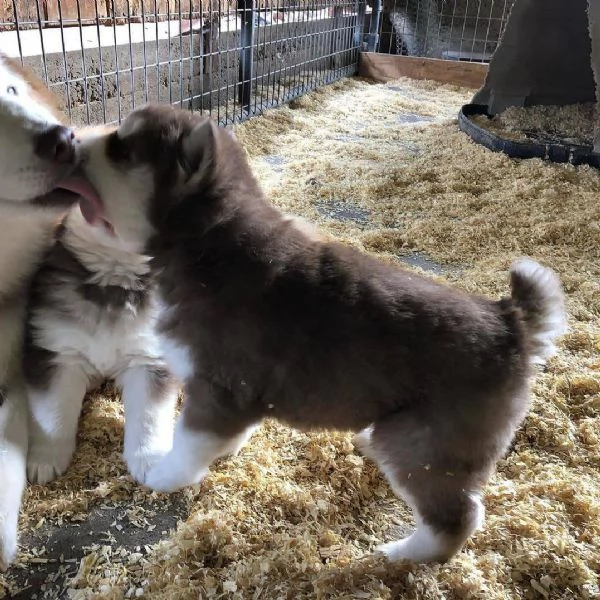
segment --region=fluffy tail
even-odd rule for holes
[[[528,334],[532,363],[542,364],[557,351],[554,342],[555,338],[565,333],[567,329],[564,295],[560,281],[556,273],[527,258],[522,258],[513,263],[510,270],[511,297],[515,305],[521,309],[526,330]]]

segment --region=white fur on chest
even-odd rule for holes
[[[57,354],[59,363],[81,366],[89,377],[116,378],[126,369],[160,360],[160,350],[155,330],[157,307],[151,295],[147,307],[138,307],[127,303],[119,309],[106,307],[83,298],[76,290],[79,282],[63,283],[58,279],[55,286],[47,290],[55,305],[61,306],[65,313],[41,305],[35,310],[31,318],[36,334],[36,343]],[[69,213],[63,242],[91,273],[86,283],[102,286],[121,286],[132,290],[141,289],[139,278],[149,271],[148,257],[133,253],[121,247],[101,228],[88,226],[77,208]]]
[[[141,317],[134,317],[125,310],[123,316],[115,321],[108,318],[101,318],[94,323],[68,320],[55,315],[38,314],[34,319],[34,324],[38,329],[38,342],[44,347],[59,354],[60,363],[81,366],[90,377],[99,376],[109,378],[115,378],[126,369],[139,365],[147,365],[149,361],[160,361],[160,348],[154,329],[155,319],[145,314]]]

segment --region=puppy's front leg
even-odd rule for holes
[[[20,384],[14,383],[9,383],[0,387],[0,543],[0,570],[4,571],[15,558],[17,549],[17,533],[18,519],[22,495],[26,481],[26,463],[28,438],[27,419],[27,399],[24,387]]]
[[[164,367],[153,365],[131,367],[117,381],[122,387],[125,412],[125,425],[124,458],[131,476],[140,483],[144,484],[147,471],[171,449],[173,441],[173,425],[178,391],[174,380]]]
[[[149,471],[145,483],[151,489],[162,492],[172,492],[187,486],[199,483],[206,475],[210,466],[217,458],[239,452],[257,427],[239,415],[235,418],[231,415],[226,416],[228,402],[222,398],[216,398],[208,386],[201,385],[203,392],[200,396],[193,394],[185,399],[183,409],[175,428],[173,449]],[[215,421],[219,414],[223,418],[217,427]]]
[[[29,386],[30,429],[30,443],[27,464],[28,479],[33,483],[44,484],[63,474],[69,465],[75,450],[78,422],[83,400],[88,387],[88,376],[79,366],[61,365],[56,367],[48,386],[43,389]]]

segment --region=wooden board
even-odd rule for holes
[[[97,0],[97,13],[101,24],[126,24],[128,14],[132,22],[141,22],[142,13],[148,22],[154,22],[158,11],[158,21],[166,20],[169,13],[172,19],[178,19],[180,8],[183,19],[189,18],[190,9],[197,18],[204,13],[235,13],[238,0]],[[60,25],[60,15],[65,22],[63,26],[77,26],[76,21],[78,17],[77,4],[83,24],[96,21],[96,0],[13,0],[0,0],[0,30],[13,30],[15,21],[14,4],[21,29],[37,28],[38,19],[37,10],[38,2],[43,27],[55,27]],[[272,8],[279,11],[282,6],[289,8],[297,5],[301,0],[255,0],[257,9]]]
[[[77,0],[43,0],[44,12],[44,20],[60,23],[60,16],[64,20],[78,20]],[[79,2],[81,20],[96,19],[96,9],[94,0],[89,0],[86,2]],[[98,8],[100,15],[103,6],[101,1],[98,1]]]
[[[488,68],[487,64],[413,57],[375,53],[360,53],[359,75],[379,81],[385,82],[403,77],[408,77],[416,79],[426,79],[459,85],[476,89],[480,88],[484,83]]]

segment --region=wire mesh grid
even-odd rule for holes
[[[11,0],[13,4],[0,3],[0,50],[11,56],[20,57],[25,66],[37,73],[64,102],[70,121],[75,124],[116,123],[137,106],[150,102],[168,103],[214,115],[222,124],[241,120],[296,97],[319,86],[356,72],[364,17],[364,2],[356,0],[78,0]]]
[[[43,78],[49,87],[62,98],[72,124],[116,123],[137,106],[150,102],[166,102],[213,115],[223,124],[239,121],[299,96],[305,92],[358,71],[359,50],[368,49],[386,53],[485,62],[491,57],[500,39],[514,0],[4,0],[0,5],[0,50],[11,56],[20,57],[24,64]]]
[[[385,0],[368,0],[378,21],[379,42],[378,51],[384,53],[475,62],[488,62],[499,43],[511,9],[515,0]]]

